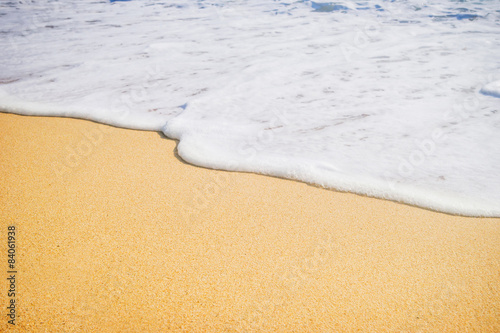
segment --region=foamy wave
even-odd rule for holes
[[[0,109],[21,114],[78,117],[129,128],[162,131],[168,136],[180,140],[178,148],[181,157],[190,163],[211,168],[255,172],[298,180],[334,189],[394,200],[449,213],[477,216],[500,216],[500,116],[498,100],[485,95],[498,95],[500,8],[499,2],[411,1],[348,1],[329,3],[306,1],[198,1],[180,0],[170,3],[151,1],[86,2],[70,1],[7,3],[0,5],[3,27],[1,33]]]

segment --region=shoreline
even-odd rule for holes
[[[73,332],[98,330],[104,332],[134,331],[251,332],[289,331],[306,332],[347,332],[354,331],[411,332],[500,331],[500,218],[459,217],[385,200],[329,190],[295,181],[249,173],[219,171],[193,166],[179,160],[175,153],[176,142],[158,133],[117,128],[89,121],[69,118],[24,116],[0,113],[0,123],[2,128],[0,162],[4,185],[0,191],[2,229],[0,241],[6,244],[7,225],[16,225],[19,263],[17,329],[21,331],[52,331]],[[7,306],[7,292],[1,291],[0,303]],[[9,328],[5,317],[0,327]]]

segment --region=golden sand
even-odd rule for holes
[[[8,325],[8,316],[2,315],[0,330],[16,330],[20,332],[424,332],[500,332],[500,219],[456,217],[392,202],[327,190],[292,181],[252,174],[222,172],[191,166],[181,161],[174,153],[176,142],[157,133],[120,129],[82,120],[0,114],[0,167],[1,171],[0,206],[2,266],[1,306],[7,314],[7,226],[16,225],[17,262],[16,291],[16,326]]]

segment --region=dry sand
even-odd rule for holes
[[[185,164],[174,155],[176,142],[155,133],[120,129],[82,120],[32,117],[0,114],[1,221],[2,277],[0,304],[7,314],[7,225],[15,225],[17,229],[17,315],[15,328],[20,332],[434,332],[500,332],[500,219],[456,217],[392,202],[321,189],[301,183],[253,174],[214,171]],[[13,330],[3,314],[0,330]]]

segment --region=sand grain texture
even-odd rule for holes
[[[82,120],[32,117],[0,114],[1,223],[2,275],[7,276],[6,249],[7,225],[16,225],[18,253],[18,313],[16,329],[9,328],[5,315],[0,324],[0,329],[24,332],[443,332],[500,332],[500,219],[458,217],[429,211],[392,202],[321,189],[301,183],[253,174],[214,171],[185,164],[174,155],[175,143],[157,133],[119,129]],[[4,281],[0,298],[3,309],[8,300]]]

